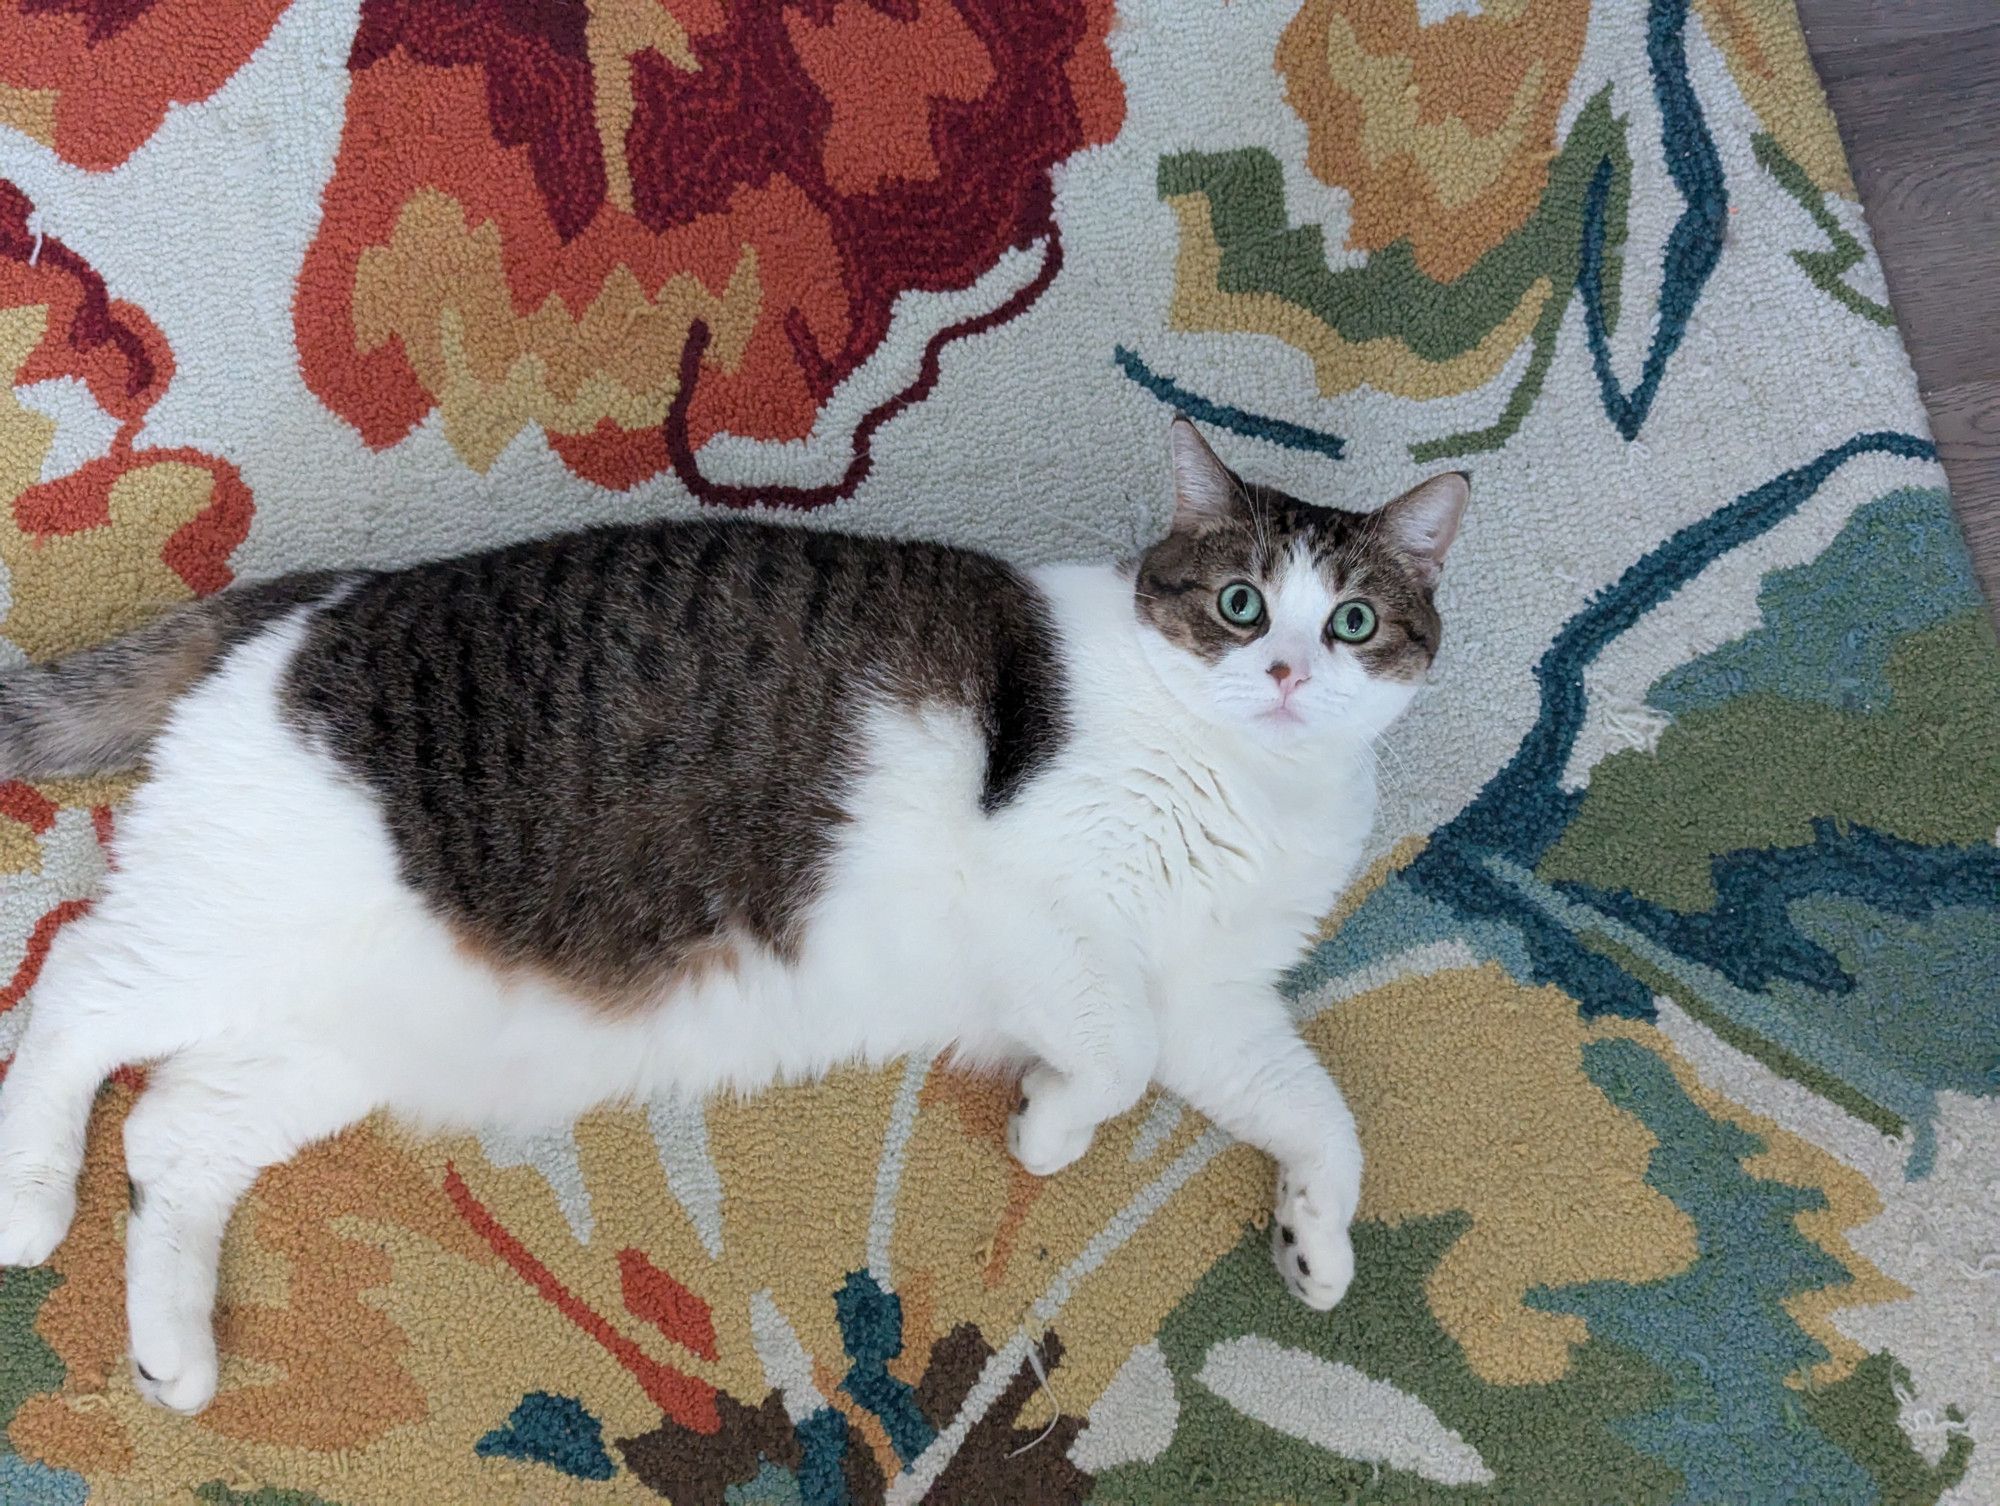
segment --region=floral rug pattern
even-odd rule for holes
[[[46,1269],[0,1273],[0,1499],[296,1506],[456,1500],[746,1502],[1631,1501],[1986,1502],[2000,1497],[2000,1010],[2000,654],[1965,556],[1835,131],[1786,0],[1272,0],[593,0],[0,1],[0,661],[36,659],[124,631],[168,603],[308,564],[402,561],[589,522],[756,504],[1038,559],[1128,549],[1161,524],[1165,417],[1189,412],[1240,468],[1326,500],[1368,506],[1445,462],[1472,472],[1475,502],[1446,582],[1438,683],[1384,751],[1385,810],[1373,862],[1286,985],[1301,1026],[1350,1094],[1369,1154],[1352,1293],[1330,1316],[1291,1304],[1267,1267],[1268,1165],[1165,1097],[1150,1096],[1061,1177],[1029,1178],[1004,1150],[1008,1086],[917,1063],[706,1108],[669,1101],[591,1115],[563,1134],[424,1140],[372,1121],[266,1175],[233,1224],[223,1272],[221,1394],[192,1421],[144,1406],[124,1370],[119,1122],[144,1080],[123,1073],[101,1097],[75,1230]],[[115,844],[124,780],[0,784],[0,1058],[13,1048],[50,938],[85,908]]]

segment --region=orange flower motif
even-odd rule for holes
[[[158,129],[170,104],[203,100],[220,88],[264,41],[289,0],[235,0],[219,5],[196,0],[0,0],[0,121],[53,148],[64,159],[89,170],[116,168]]]
[[[190,448],[134,448],[136,434],[173,374],[172,356],[158,329],[138,307],[110,297],[102,277],[64,243],[29,231],[30,200],[14,186],[0,180],[0,433],[0,563],[8,572],[8,601],[0,632],[34,657],[51,655],[127,631],[167,604],[220,589],[232,580],[227,558],[245,536],[253,508],[249,492],[232,464]],[[117,427],[106,453],[63,475],[41,480],[56,425],[15,393],[51,381],[76,383]]]
[[[574,471],[607,486],[627,487],[674,464],[692,484],[691,453],[718,431],[777,441],[807,437],[829,395],[880,347],[901,294],[969,288],[1010,249],[1043,241],[1053,276],[1052,166],[1119,127],[1123,95],[1104,48],[1108,0],[902,0],[894,5],[845,0],[742,6],[626,0],[592,6],[431,5],[369,0],[353,46],[346,126],[320,233],[303,267],[295,320],[304,371],[315,392],[377,448],[395,443],[435,408],[449,443],[481,470],[525,427],[538,424]]]
[[[1408,239],[1420,270],[1437,281],[1454,280],[1525,222],[1540,200],[1555,147],[1555,126],[1582,52],[1590,0],[1528,0],[1423,24],[1415,0],[1307,0],[1281,37],[1276,58],[1290,104],[1308,127],[1307,166],[1318,179],[1352,194],[1351,247],[1371,252]]]

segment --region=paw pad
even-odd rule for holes
[[[1274,1211],[1271,1250],[1277,1272],[1291,1294],[1307,1306],[1322,1312],[1333,1308],[1345,1294],[1353,1275],[1353,1253],[1345,1217],[1331,1211],[1332,1200],[1315,1196],[1315,1187],[1285,1179]]]

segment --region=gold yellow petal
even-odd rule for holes
[[[1534,280],[1514,309],[1467,352],[1438,362],[1421,357],[1402,340],[1387,336],[1359,342],[1349,341],[1306,308],[1272,293],[1227,293],[1221,283],[1221,250],[1214,234],[1207,196],[1189,193],[1168,199],[1182,226],[1170,322],[1176,330],[1263,333],[1284,341],[1312,359],[1318,392],[1331,398],[1365,385],[1396,396],[1424,399],[1453,395],[1476,388],[1496,377],[1530,334],[1552,289],[1546,277]]]

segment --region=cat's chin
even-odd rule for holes
[[[1241,719],[1236,724],[1240,734],[1251,744],[1271,753],[1292,757],[1315,757],[1322,751],[1373,744],[1386,729],[1365,717],[1353,714],[1304,716],[1290,710],[1265,712]]]
[[[1341,740],[1345,732],[1338,720],[1331,721],[1323,715],[1307,715],[1293,707],[1275,707],[1235,718],[1236,730],[1253,744],[1272,751],[1290,753],[1324,746]]]
[[[1289,705],[1271,708],[1256,714],[1252,720],[1254,726],[1270,736],[1292,739],[1313,736],[1315,729],[1299,711]]]

